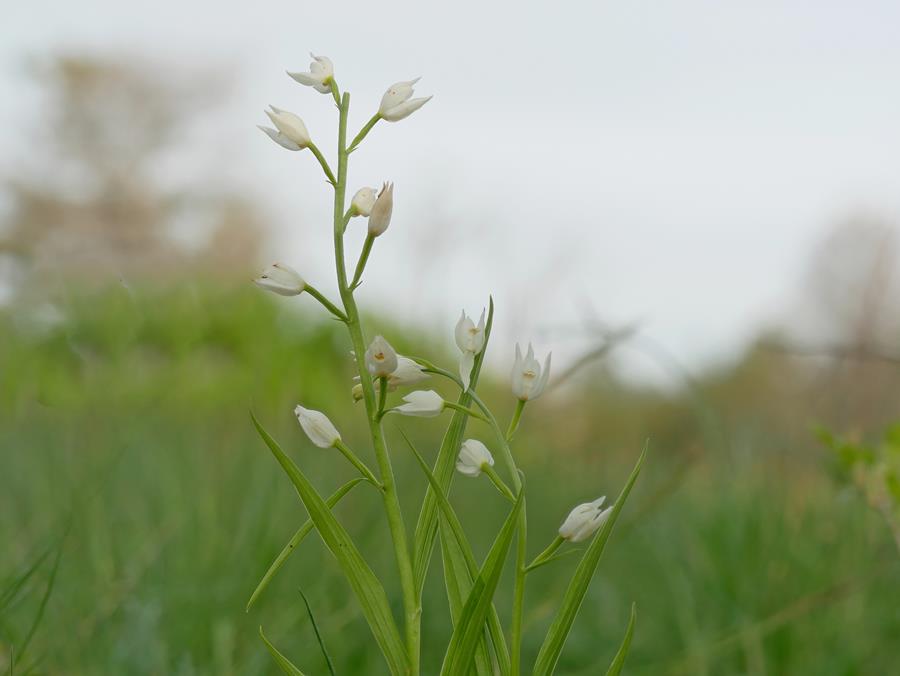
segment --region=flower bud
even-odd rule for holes
[[[429,390],[427,391],[413,391],[402,398],[406,403],[400,406],[396,407],[396,411],[404,415],[424,417],[433,417],[438,415],[444,410],[444,400],[434,391]]]
[[[374,203],[371,209],[368,222],[368,231],[369,235],[376,237],[384,233],[389,226],[392,214],[393,202],[393,183],[384,183],[382,189]]]
[[[312,443],[321,448],[326,448],[333,447],[337,442],[341,440],[341,436],[328,418],[321,412],[304,408],[298,404],[294,411],[302,428]]]
[[[358,402],[364,398],[364,394],[362,385],[360,383],[356,383],[351,389],[351,395],[354,402]]]
[[[516,356],[511,376],[513,393],[520,401],[526,401],[537,398],[543,391],[549,378],[551,359],[551,352],[547,356],[543,368],[535,358],[532,346],[529,342],[527,354],[523,360],[520,348],[517,342],[516,347]]]
[[[494,460],[491,454],[482,442],[472,439],[467,439],[461,446],[456,464],[456,470],[467,476],[474,477],[479,476],[485,466],[494,466]]]
[[[331,60],[327,57],[310,54],[313,59],[311,63],[309,72],[288,72],[288,75],[301,84],[312,87],[321,93],[330,93],[334,70]]]
[[[455,329],[455,340],[462,353],[459,366],[460,376],[464,390],[468,390],[470,382],[471,372],[476,354],[480,353],[484,345],[485,313],[483,309],[478,326],[463,311]]]
[[[386,377],[395,371],[398,365],[398,360],[396,352],[382,336],[378,335],[372,341],[365,354],[365,363],[370,374],[374,377]]]
[[[279,133],[297,145],[300,149],[305,148],[310,145],[311,139],[304,123],[300,117],[293,113],[270,106],[271,110],[265,112],[277,129]]]
[[[275,129],[260,125],[256,126],[275,142],[284,148],[293,151],[298,151],[302,148],[296,143],[280,132]]]
[[[353,215],[369,216],[377,198],[376,189],[368,187],[363,187],[355,193],[351,201],[351,211]]]
[[[284,296],[291,296],[298,295],[304,291],[306,284],[303,278],[294,270],[288,266],[280,263],[276,263],[266,268],[260,276],[253,281],[262,288]]]
[[[420,108],[432,98],[431,96],[422,98],[410,99],[414,92],[413,86],[420,78],[416,78],[410,81],[399,82],[392,85],[384,94],[379,109],[379,114],[383,119],[393,122],[401,120]]]
[[[605,495],[592,502],[578,505],[571,511],[559,529],[559,536],[573,543],[584,541],[602,527],[607,520],[612,509],[612,505],[606,509],[601,509],[605,501]]]

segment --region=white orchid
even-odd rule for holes
[[[354,195],[351,201],[351,212],[353,215],[369,217],[377,198],[377,189],[369,187],[362,187]]]
[[[326,415],[319,411],[308,409],[298,405],[294,411],[302,428],[312,443],[321,448],[329,448],[334,446],[341,441],[341,436]]]
[[[365,361],[367,369],[372,376],[378,378],[383,377],[387,377],[397,369],[398,363],[398,358],[396,353],[390,345],[382,336],[378,335],[373,340],[369,346],[365,354]]]
[[[303,148],[293,141],[284,134],[273,128],[261,125],[256,126],[279,145],[286,149],[293,151],[298,151]]]
[[[303,292],[306,287],[306,282],[297,272],[288,266],[280,263],[274,263],[263,271],[261,275],[254,280],[254,283],[262,288],[284,296],[291,296],[298,295]]]
[[[308,147],[311,143],[311,139],[308,131],[302,119],[294,113],[280,109],[274,106],[270,106],[271,110],[265,111],[267,115],[275,126],[279,134],[301,149]],[[271,133],[267,131],[265,127],[261,127],[271,138]],[[277,142],[281,142],[273,138]]]
[[[462,354],[460,360],[460,375],[464,390],[468,390],[470,382],[471,371],[474,365],[475,356],[484,348],[485,311],[483,310],[477,327],[472,319],[467,316],[463,309],[455,329],[455,341]]]
[[[413,87],[421,78],[416,78],[412,80],[395,83],[384,94],[378,111],[381,118],[393,122],[401,120],[420,108],[432,98],[432,96],[412,99],[414,91]]]
[[[535,358],[532,346],[529,342],[527,355],[523,358],[519,344],[517,342],[515,360],[512,371],[512,392],[519,400],[524,401],[538,398],[544,390],[549,377],[552,353],[548,353],[542,368],[539,362]]]
[[[444,400],[435,392],[431,390],[420,390],[409,393],[402,398],[406,403],[395,408],[396,411],[404,415],[423,417],[433,417],[439,415],[443,411],[445,404]]]
[[[424,372],[423,367],[413,360],[408,357],[397,354],[398,366],[388,377],[387,382],[387,392],[394,392],[397,388],[416,384],[429,378],[430,374]],[[356,384],[352,387],[352,394],[354,401],[360,401],[363,397],[362,386],[359,382],[361,377],[355,375],[353,379]],[[376,380],[374,384],[376,393],[380,387],[380,380]]]
[[[309,72],[288,72],[288,75],[301,84],[312,87],[321,93],[327,94],[331,92],[331,83],[333,79],[334,71],[333,65],[330,59],[324,56],[317,56],[311,53],[312,60]]]
[[[385,232],[389,225],[391,220],[393,204],[393,183],[389,183],[385,182],[376,200],[371,208],[368,223],[368,235],[375,237],[379,236]]]
[[[613,506],[612,505],[606,509],[601,509],[605,501],[605,495],[592,502],[580,504],[571,511],[559,529],[559,536],[573,543],[584,541],[601,528],[608,519]]]
[[[456,464],[457,471],[469,477],[475,477],[479,476],[485,467],[494,465],[494,460],[491,454],[482,442],[474,439],[468,439],[462,443],[458,456]]]

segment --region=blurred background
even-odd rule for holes
[[[334,299],[329,190],[309,153],[286,153],[256,130],[268,103],[299,113],[323,152],[332,150],[337,121],[332,100],[292,81],[284,70],[307,70],[309,50],[332,58],[340,86],[352,92],[351,129],[368,121],[389,84],[422,75],[416,95],[435,95],[425,108],[398,124],[380,122],[351,162],[350,188],[396,181],[394,219],[374,251],[359,297],[371,332],[380,331],[402,352],[453,363],[452,329],[461,308],[477,315],[492,293],[497,306],[483,395],[506,417],[514,407],[506,382],[515,340],[554,354],[553,390],[528,407],[516,450],[528,475],[531,543],[542,548],[573,504],[616,492],[648,437],[650,458],[595,579],[560,663],[560,674],[601,674],[617,648],[633,600],[640,615],[627,671],[636,674],[887,674],[900,660],[900,333],[900,171],[898,5],[885,2],[657,2],[524,5],[384,3],[246,5],[88,0],[75,4],[40,1],[5,8],[0,45],[0,669],[49,674],[275,674],[256,627],[312,674],[326,670],[297,588],[305,590],[341,673],[381,673],[383,666],[355,603],[318,540],[308,539],[249,613],[244,605],[268,565],[306,516],[293,491],[250,426],[250,408],[327,492],[350,476],[347,468],[308,444],[291,412],[297,402],[326,411],[358,448],[366,437],[360,408],[352,403],[348,339],[306,298],[274,298],[248,282],[273,259],[289,264]],[[529,584],[526,656],[534,656],[575,560],[536,572]],[[337,509],[391,588],[391,563],[374,499],[360,491]],[[457,481],[453,497],[481,555],[503,506],[482,483]],[[426,601],[424,669],[438,669],[449,626],[436,560]],[[409,524],[425,485],[397,442],[393,446]],[[443,421],[425,420],[401,424],[433,458]],[[363,226],[347,231],[351,257],[363,243]]]

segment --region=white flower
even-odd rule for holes
[[[266,268],[260,276],[253,281],[262,288],[284,296],[291,296],[298,295],[304,291],[306,284],[303,278],[294,270],[288,266],[280,263],[276,263]]]
[[[398,366],[388,377],[387,386],[387,392],[393,392],[399,387],[416,384],[429,378],[430,374],[424,372],[423,367],[413,360],[408,357],[397,354]],[[359,382],[361,377],[355,375],[353,379],[355,383],[351,391],[354,401],[360,401],[363,397],[362,386]],[[380,380],[376,380],[374,384],[375,391],[378,392],[380,387]]]
[[[519,400],[526,401],[539,397],[543,391],[549,378],[551,359],[552,352],[547,354],[543,368],[535,358],[532,346],[529,342],[527,354],[523,360],[520,348],[517,342],[516,347],[516,356],[512,372],[512,392]]]
[[[608,519],[613,506],[612,505],[606,509],[601,509],[605,501],[605,495],[592,502],[580,504],[571,511],[559,529],[559,535],[564,539],[574,543],[584,541],[601,528]]]
[[[376,201],[377,197],[377,192],[375,188],[367,187],[363,187],[355,193],[351,201],[351,210],[354,215],[369,216]]]
[[[386,340],[382,336],[378,335],[373,340],[369,346],[365,354],[365,363],[370,374],[374,377],[387,377],[397,369],[398,363],[397,354]]]
[[[258,128],[266,134],[274,141],[281,146],[292,151],[297,151],[302,150],[300,146],[285,135],[275,129],[261,125],[257,125]]]
[[[271,110],[265,112],[275,126],[278,132],[296,145],[300,149],[305,148],[310,145],[311,141],[307,128],[301,118],[294,113],[270,106]]]
[[[401,120],[420,108],[432,98],[431,96],[420,98],[410,99],[414,92],[413,85],[421,78],[416,78],[409,81],[395,83],[384,93],[379,109],[379,114],[385,120],[393,122]]]
[[[333,65],[330,59],[324,56],[317,56],[311,53],[310,56],[314,59],[311,63],[309,72],[288,72],[288,75],[298,82],[307,86],[311,86],[321,93],[331,93],[331,84],[334,73]]]
[[[327,416],[318,411],[307,409],[299,405],[297,405],[294,411],[304,431],[312,443],[321,448],[328,448],[333,446],[342,438]]]
[[[479,476],[484,467],[494,465],[494,460],[491,454],[482,442],[472,439],[467,439],[461,446],[456,464],[456,470],[467,476],[474,477]]]
[[[431,390],[424,391],[420,390],[409,393],[402,398],[406,403],[400,406],[396,407],[396,411],[404,415],[424,417],[431,417],[439,415],[444,410],[444,400],[435,392]]]
[[[392,214],[393,202],[393,183],[384,183],[381,191],[371,208],[368,223],[368,234],[374,237],[376,237],[384,233],[390,224]]]
[[[485,313],[483,309],[478,326],[469,318],[463,310],[455,328],[455,340],[462,353],[460,361],[460,374],[464,391],[469,389],[471,371],[474,365],[474,358],[484,347]]]

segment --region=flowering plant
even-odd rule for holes
[[[568,514],[551,543],[529,563],[524,481],[510,447],[526,404],[540,397],[550,376],[550,355],[541,366],[530,344],[525,358],[517,344],[510,389],[518,402],[506,431],[476,391],[490,336],[494,312],[493,301],[476,322],[463,311],[453,334],[461,355],[456,369],[445,369],[423,358],[399,355],[382,335],[367,341],[354,294],[359,286],[376,239],[386,233],[393,215],[394,185],[386,182],[381,189],[359,188],[347,208],[348,159],[379,121],[398,122],[422,107],[432,97],[412,98],[417,79],[396,83],[387,90],[376,113],[348,144],[347,137],[350,94],[339,89],[331,60],[315,55],[309,72],[289,73],[295,80],[333,98],[339,112],[336,172],[315,144],[300,116],[274,107],[266,113],[276,128],[261,127],[281,147],[294,151],[308,149],[318,161],[333,189],[333,229],[335,262],[340,303],[333,303],[290,267],[276,262],[255,281],[260,287],[286,297],[308,293],[347,328],[358,372],[352,391],[354,399],[362,400],[377,467],[373,471],[347,444],[326,414],[297,405],[295,413],[303,430],[314,445],[338,450],[361,474],[325,498],[253,416],[255,427],[296,488],[309,516],[270,567],[249,600],[248,609],[301,541],[314,529],[334,556],[353,590],[391,674],[420,674],[422,591],[436,540],[440,535],[447,592],[453,627],[444,656],[441,674],[521,674],[522,625],[527,576],[532,570],[555,562],[565,544],[589,541],[533,664],[533,674],[552,674],[606,543],[643,462],[644,451],[616,501],[604,509],[605,498],[579,505]],[[412,539],[408,536],[383,427],[385,415],[436,417],[448,409],[453,415],[432,465],[405,439],[420,468],[427,486]],[[331,508],[359,484],[368,484],[380,494],[394,551],[402,596],[403,622],[397,623],[382,585]],[[475,479],[483,474],[509,502],[509,511],[485,559],[479,564],[449,498],[454,467],[461,475]],[[514,541],[516,550],[513,601],[508,635],[492,601]],[[389,406],[388,394],[434,376],[445,378],[459,389],[457,401],[447,401],[431,389],[405,393],[402,404]],[[367,235],[351,277],[345,260],[344,234],[353,217],[368,218]],[[465,437],[470,417],[487,426],[506,475],[497,472],[492,451],[480,440]],[[624,641],[608,673],[620,671],[631,640],[635,617],[633,608]],[[277,664],[288,674],[302,673],[262,635]]]

